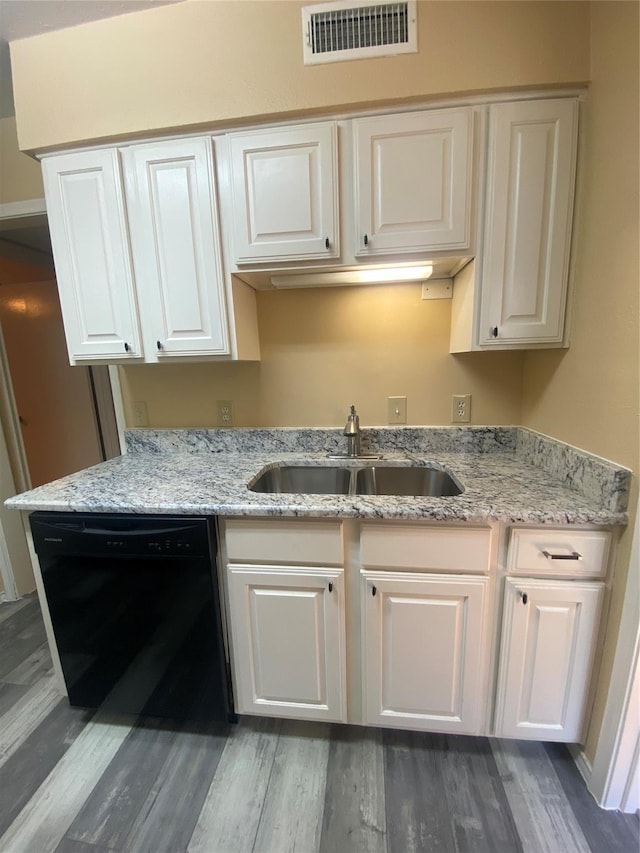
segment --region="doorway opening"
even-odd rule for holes
[[[121,453],[108,366],[73,366],[69,364],[46,215],[41,214],[0,221],[0,372],[3,373],[1,415],[15,493],[50,481],[98,463]]]

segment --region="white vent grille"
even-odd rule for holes
[[[416,2],[412,0],[401,2],[386,1],[372,4],[363,0],[351,0],[351,2],[333,2],[302,8],[304,65],[375,57],[417,51]]]

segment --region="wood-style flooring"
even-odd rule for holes
[[[466,853],[639,853],[639,817],[603,811],[594,803],[564,746],[243,717],[239,725],[179,726],[155,719],[114,717],[71,708],[55,687],[37,600],[32,597],[0,605],[0,852],[5,853],[273,853]]]

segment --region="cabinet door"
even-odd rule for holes
[[[484,345],[518,343],[557,343],[562,342],[568,273],[576,164],[578,108],[576,99],[552,99],[541,101],[499,104],[490,107],[489,159],[479,344]]]
[[[231,177],[233,201],[233,238],[236,262],[240,263],[285,260],[298,260],[339,257],[337,159],[337,128],[334,122],[284,128],[272,131],[230,134]]]
[[[237,709],[240,713],[339,721],[346,720],[345,684],[344,592],[342,570],[271,568],[267,570],[254,567],[232,565],[227,568]]]
[[[581,735],[604,586],[600,583],[519,579],[506,579],[496,718],[496,736],[567,742],[578,741]]]
[[[100,359],[118,360],[142,356],[121,178],[118,151],[110,149],[50,156],[43,159],[42,166],[47,211],[70,362]]]
[[[134,261],[138,283],[147,360],[158,360],[169,355],[228,355],[230,349],[223,278],[214,174],[212,141],[203,137],[136,145],[124,151],[127,196]]]
[[[472,112],[465,108],[376,117],[354,120],[354,134],[356,173],[356,254],[362,256],[392,253],[422,252],[426,250],[465,249],[469,247],[470,223]]]
[[[471,734],[478,733],[483,725],[485,656],[484,616],[488,579],[474,577],[396,573],[364,573],[363,583],[365,683],[364,688],[365,721],[369,724]]]

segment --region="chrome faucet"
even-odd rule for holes
[[[349,415],[343,433],[347,438],[347,456],[355,458],[360,456],[360,434],[359,417],[356,412],[355,406],[351,405]]]
[[[359,418],[354,405],[351,405],[349,414],[342,434],[347,438],[347,453],[327,453],[328,457],[332,459],[352,459],[371,460],[383,458],[378,454],[361,454],[361,433],[360,429]]]

